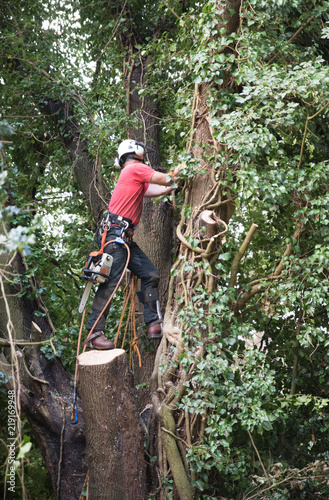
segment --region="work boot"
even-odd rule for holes
[[[148,335],[150,340],[157,339],[162,337],[162,327],[160,321],[159,323],[159,319],[148,324]]]
[[[115,348],[115,344],[107,339],[103,331],[97,331],[99,332],[95,332],[95,336],[89,343],[89,348],[93,349],[102,350],[108,350],[113,349]]]

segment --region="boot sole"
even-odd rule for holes
[[[96,350],[111,350],[115,348],[115,346],[107,347],[98,347],[91,344],[93,343],[89,342],[87,346],[89,349]]]

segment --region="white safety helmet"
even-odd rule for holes
[[[130,139],[122,141],[118,148],[118,152],[117,157],[115,163],[119,166],[123,167],[123,166],[128,155],[133,155],[132,158],[143,162],[143,156],[146,152],[146,148],[144,144]],[[139,157],[140,158],[136,158],[136,156]]]

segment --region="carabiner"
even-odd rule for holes
[[[124,227],[122,228],[121,235],[120,235],[121,237],[128,228],[129,226],[129,223],[126,221],[122,221],[122,222],[124,225]]]

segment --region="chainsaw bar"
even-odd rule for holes
[[[93,282],[92,281],[88,281],[85,288],[79,304],[78,311],[79,313],[83,313],[84,310],[90,294],[93,284]]]

